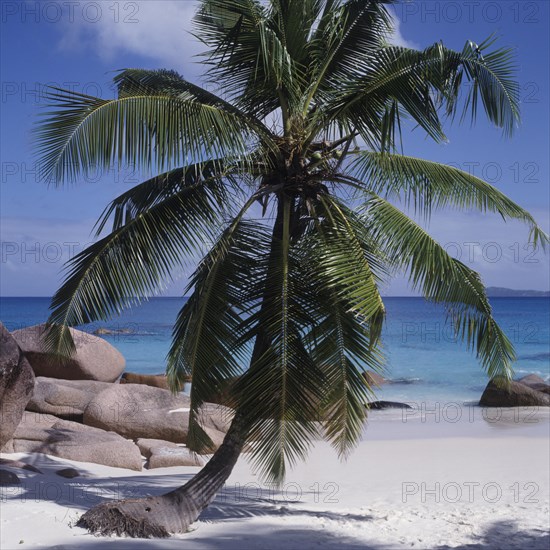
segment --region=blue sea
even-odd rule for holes
[[[377,398],[411,403],[457,402],[470,403],[478,401],[488,379],[472,352],[463,344],[455,340],[451,326],[447,323],[443,308],[418,298],[389,297],[385,299],[387,315],[383,337],[384,351],[387,357],[387,377],[394,382],[377,390]],[[153,374],[163,372],[175,317],[186,299],[178,298],[154,298],[106,323],[96,323],[83,329],[92,332],[101,326],[117,333],[105,336],[126,358],[128,371]],[[514,344],[518,358],[514,368],[517,377],[535,372],[546,380],[550,380],[550,338],[549,334],[550,298],[493,298],[491,301],[496,319]],[[0,298],[0,318],[10,331],[45,322],[48,316],[49,298]]]

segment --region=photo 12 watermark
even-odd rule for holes
[[[516,406],[512,407],[484,406],[456,401],[435,402],[417,401],[407,402],[408,406],[401,409],[401,419],[403,423],[419,422],[423,424],[428,423],[444,423],[453,424],[462,423],[471,424],[481,421],[489,424],[506,423],[529,425],[537,424],[542,421],[538,414],[546,412],[546,408],[535,406]]]
[[[51,95],[58,94],[61,90],[79,94],[97,97],[103,97],[107,94],[114,99],[114,92],[112,88],[107,88],[99,82],[93,81],[79,82],[81,81],[62,81],[58,82],[52,81],[44,82],[32,81],[2,80],[1,85],[0,97],[2,104],[48,104],[52,102]]]
[[[132,1],[85,1],[65,0],[61,1],[39,0],[34,1],[22,0],[3,0],[0,4],[2,24],[12,21],[17,21],[22,23],[49,24],[67,23],[72,24],[81,22],[91,24],[95,24],[105,20],[118,24],[136,24],[140,22],[139,15],[140,7],[138,2]]]
[[[541,182],[539,177],[540,167],[538,162],[534,160],[518,161],[518,160],[505,164],[495,161],[485,161],[472,160],[460,162],[450,161],[446,163],[447,165],[465,172],[471,176],[479,178],[491,184],[505,183],[524,184],[537,184]]]
[[[437,321],[433,322],[425,321],[403,321],[401,324],[401,341],[403,344],[420,343],[424,344],[431,343],[449,343],[456,344],[462,341],[462,339],[454,325],[449,321],[443,322]],[[532,321],[518,322],[510,323],[503,325],[509,339],[515,344],[537,344],[542,342],[544,326],[536,322]]]
[[[72,241],[50,241],[46,242],[32,241],[0,241],[0,264],[5,264],[11,261],[15,261],[21,264],[33,263],[37,264],[44,263],[54,264],[59,263],[63,263],[73,258],[88,247],[93,244],[93,240],[87,243],[83,243]]]
[[[539,504],[538,496],[541,487],[535,482],[530,481],[522,483],[516,482],[510,485],[503,485],[494,481],[482,483],[478,481],[448,482],[404,481],[402,485],[401,495],[403,503],[454,503],[463,502],[472,503],[481,501],[492,504],[500,502],[505,499],[511,499],[514,503],[533,504]]]
[[[471,24],[480,21],[491,24],[501,23],[506,21],[515,23],[532,25],[541,23],[542,18],[541,9],[537,2],[516,0],[508,1],[472,0],[410,0],[396,3],[395,11],[403,23],[414,21],[425,23]]]
[[[115,500],[139,497],[143,489],[142,484],[137,482],[119,482],[115,480],[109,483],[83,482],[77,480],[70,482],[59,482],[28,479],[15,486],[0,486],[0,504],[15,500],[22,502],[52,502],[63,505],[85,504],[92,505],[101,500]],[[315,503],[330,504],[339,504],[340,485],[332,481],[314,482],[307,485],[291,480],[280,485],[276,484],[261,484],[256,482],[224,484],[216,496],[216,502],[226,504],[244,504],[252,502],[266,504],[288,505],[302,501],[306,496]]]
[[[127,164],[123,165],[114,164],[108,168],[96,164],[90,163],[83,168],[76,164],[73,166],[69,164],[63,165],[63,169],[67,176],[68,184],[77,181],[81,184],[97,183],[104,177],[112,184],[137,185],[152,175],[142,172],[134,165]],[[43,183],[47,182],[46,175],[46,164],[38,162],[19,162],[6,160],[1,163],[1,183],[13,185],[18,184]],[[151,187],[157,186],[161,188],[165,180],[160,178],[150,183]],[[78,172],[78,176],[72,177],[71,174]]]

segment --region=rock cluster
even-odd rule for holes
[[[483,393],[479,405],[486,407],[507,407],[530,406],[534,407],[543,406],[550,406],[550,385],[545,382],[541,377],[532,374],[515,381],[510,382],[508,386],[502,384],[496,379],[492,379],[488,384]]]
[[[33,393],[34,377],[33,370],[13,337],[0,321],[0,450],[10,440],[21,420],[26,406]]]
[[[123,356],[105,340],[71,328],[77,351],[69,363],[60,363],[45,350],[42,339],[46,327],[42,325],[9,333],[0,322],[0,451],[44,453],[67,459],[137,470],[141,470],[144,459],[148,468],[179,466],[204,466],[204,459],[186,448],[189,423],[190,398],[183,394],[174,395],[167,388],[166,379],[161,375],[150,376],[127,373],[122,384],[117,383],[125,364]],[[550,385],[537,375],[529,375],[504,386],[494,379],[488,383],[479,404],[488,407],[550,406]],[[212,453],[222,444],[232,419],[234,410],[218,403],[226,403],[231,389],[229,385],[212,393],[216,403],[205,403],[199,411],[198,422],[213,442]],[[362,375],[370,386],[379,386],[390,381],[369,370]],[[381,401],[367,404],[372,410],[407,406],[399,403]],[[16,483],[15,478],[3,473],[0,483]]]
[[[61,364],[45,351],[41,338],[45,330],[43,325],[15,331],[11,335],[0,322],[0,405],[2,414],[0,451],[44,453],[62,458],[136,470],[141,470],[145,458],[147,467],[154,468],[173,466],[204,466],[204,459],[186,448],[189,420],[190,398],[182,394],[174,395],[166,389],[161,376],[147,377],[143,381],[127,376],[124,385],[116,382],[126,364],[119,352],[103,339],[71,329],[77,352],[69,363]],[[233,411],[227,407],[206,403],[199,412],[198,421],[214,443],[211,453],[221,445],[231,422]],[[149,378],[154,378],[155,385],[149,385]]]
[[[107,382],[114,382],[119,378],[125,367],[125,360],[121,353],[105,340],[91,334],[71,328],[70,330],[76,349],[74,356],[68,361],[62,363],[45,350],[43,337],[47,327],[43,324],[13,331],[12,335],[25,355],[36,375],[71,380],[93,380]]]
[[[26,411],[22,421],[15,432],[12,443],[13,452],[30,452],[47,454],[71,460],[86,462],[136,470],[142,470],[142,462],[140,450],[131,440],[126,439],[114,432],[109,432],[78,423]]]

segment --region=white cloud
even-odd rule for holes
[[[198,0],[135,0],[131,2],[91,3],[86,0],[80,0],[77,7],[73,7],[73,15],[70,19],[67,14],[57,26],[61,34],[58,46],[65,51],[86,50],[93,52],[105,60],[114,61],[126,54],[140,55],[151,60],[161,66],[187,72],[199,72],[198,68],[193,71],[191,61],[194,56],[204,50],[202,44],[191,35],[192,27],[192,20],[198,5]],[[401,22],[396,15],[392,14],[395,30],[391,43],[412,48],[418,48],[417,44],[403,37]],[[100,12],[85,7],[92,5],[101,5]]]
[[[390,41],[393,45],[414,49],[420,49],[420,45],[412,41],[407,39],[403,36],[402,29],[402,23],[395,13],[391,13],[391,16],[394,27],[394,33]]]
[[[127,53],[140,55],[150,59],[164,67],[179,70],[188,69],[190,59],[202,49],[200,43],[190,34],[192,19],[198,3],[193,0],[138,0],[131,2],[100,3],[101,10],[99,19],[94,12],[87,13],[84,7],[88,2],[79,2],[81,9],[77,7],[74,11],[74,17],[72,22],[66,18],[58,27],[62,34],[59,45],[62,50],[86,49],[96,52],[101,58],[109,61],[114,60]]]

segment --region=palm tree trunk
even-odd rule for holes
[[[88,511],[79,519],[77,526],[83,527],[96,534],[107,535],[123,535],[137,538],[168,537],[172,533],[182,533],[188,531],[191,524],[195,522],[203,510],[210,504],[229,477],[247,440],[248,431],[238,408],[222,444],[209,461],[187,484],[161,496],[115,501],[99,504]],[[282,238],[283,213],[283,202],[289,198],[279,198],[277,216],[272,231],[272,251],[274,243]],[[260,330],[256,338],[250,362],[251,367],[270,345],[269,340],[263,336]]]
[[[124,535],[137,538],[168,537],[172,533],[185,533],[215,497],[230,475],[246,441],[246,434],[241,417],[237,412],[222,444],[209,461],[187,484],[161,496],[122,500],[104,503],[92,508],[81,517],[77,525],[97,534],[106,535]]]

